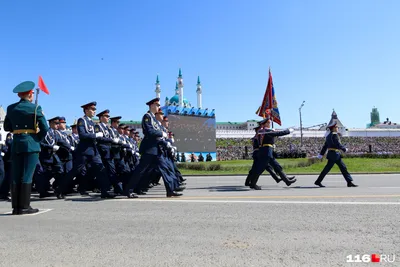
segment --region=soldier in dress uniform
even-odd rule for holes
[[[120,138],[122,141],[120,153],[121,161],[121,163],[119,163],[124,165],[124,170],[129,172],[130,174],[132,173],[132,169],[130,168],[129,161],[130,156],[131,152],[131,144],[130,144],[128,136],[126,134],[130,131],[128,130],[129,126],[123,123],[122,123],[118,125],[118,131]]]
[[[74,161],[74,166],[72,170],[65,180],[66,182],[61,186],[61,190],[57,191],[57,198],[65,198],[64,192],[71,182],[74,177],[89,165],[93,172],[99,185],[101,192],[101,198],[114,198],[114,195],[108,193],[109,185],[106,170],[103,164],[98,150],[96,144],[97,143],[96,139],[105,135],[101,132],[96,133],[94,128],[95,124],[92,119],[96,112],[96,107],[97,103],[94,101],[81,106],[85,115],[78,119],[78,124],[77,128],[79,136],[79,143],[76,150],[77,152],[76,164]],[[80,188],[83,183],[83,190],[85,189],[87,179],[83,179],[80,184]]]
[[[173,183],[173,188],[174,186],[176,192],[182,191],[186,188],[180,185],[182,177],[173,160],[177,149],[172,145],[174,141],[173,140],[172,133],[169,132],[166,126],[168,126],[168,118],[164,116],[163,110],[159,109],[155,116],[160,127],[163,132],[167,133],[167,138],[162,137],[159,141],[160,157],[161,168],[165,168],[165,173],[169,176]],[[160,175],[158,172],[157,176],[153,177],[153,184],[158,184],[159,182]]]
[[[64,173],[62,163],[57,154],[56,153],[60,148],[59,143],[60,135],[55,132],[58,130],[59,124],[59,117],[57,116],[48,120],[50,126],[47,132],[45,138],[40,142],[41,150],[39,156],[40,161],[41,165],[36,167],[35,174],[35,182],[36,188],[40,195],[40,198],[44,198],[52,195],[48,192],[50,184],[50,179],[54,177],[55,179],[53,183],[53,189],[56,190],[58,186],[64,178]]]
[[[132,173],[133,171],[133,152],[134,146],[133,141],[130,136],[130,134],[132,130],[132,128],[128,126],[127,126],[123,129],[124,131],[124,138],[127,144],[125,158],[125,162],[131,171]]]
[[[260,149],[258,134],[257,134],[261,127],[262,126],[258,126],[254,128],[255,132],[255,136],[251,139],[253,148],[252,159],[253,157],[253,163],[245,182],[245,186],[250,186],[250,180],[251,176],[254,171],[254,170],[257,165],[258,155],[259,147]],[[270,174],[274,180],[275,180],[278,184],[281,180],[272,169],[270,165],[271,164],[267,164],[266,169]],[[292,179],[295,177],[289,178],[288,176],[288,179]]]
[[[71,126],[70,124],[71,132],[68,136],[69,139],[71,144],[74,148],[74,150],[72,152],[73,162],[76,162],[77,155],[76,150],[78,146],[79,142],[79,135],[77,129],[77,120],[74,120],[74,122]],[[79,184],[79,181],[83,181],[81,180],[85,179],[86,171],[86,167],[82,169],[80,173],[78,173],[73,182],[73,186],[75,186]],[[87,192],[82,188],[78,188],[78,191],[85,195],[87,195]]]
[[[130,197],[129,189],[133,189],[137,192],[141,190],[145,186],[147,187],[153,172],[157,171],[161,173],[167,193],[167,197],[180,196],[181,194],[174,192],[174,186],[173,181],[165,169],[162,167],[160,162],[162,151],[160,151],[159,143],[161,138],[166,138],[168,137],[167,133],[163,132],[155,117],[155,113],[159,110],[160,105],[159,102],[160,98],[154,98],[146,103],[149,107],[149,111],[142,117],[142,126],[144,137],[140,145],[139,152],[140,150],[141,158],[139,164],[134,171],[132,176],[125,191],[126,196]]]
[[[30,200],[32,185],[32,179],[36,166],[39,161],[40,142],[45,136],[48,130],[48,126],[40,105],[32,104],[34,91],[35,83],[31,81],[26,81],[18,85],[14,88],[13,92],[18,94],[20,101],[7,107],[7,112],[4,123],[4,130],[13,133],[13,139],[11,155],[12,159],[12,174],[11,193],[13,214],[29,214],[38,212],[40,210],[30,207]]]
[[[289,134],[294,129],[288,129],[281,131],[275,131],[270,129],[271,121],[269,117],[268,117],[260,122],[261,127],[257,134],[258,135],[259,143],[260,147],[258,151],[257,161],[252,173],[249,176],[250,184],[250,188],[257,190],[261,190],[261,187],[257,185],[258,178],[264,171],[268,166],[269,163],[284,182],[289,186],[297,180],[295,179],[290,180],[283,171],[283,169],[280,165],[275,159],[273,155],[273,150],[275,141],[275,137],[279,136],[283,136]]]
[[[337,128],[338,130],[337,123],[334,121],[326,127],[331,131],[327,136],[324,144],[318,157],[320,160],[328,149],[327,157],[328,161],[326,165],[315,182],[314,184],[320,187],[326,187],[322,183],[323,179],[329,172],[334,165],[337,164],[341,172],[347,183],[347,187],[358,187],[353,182],[353,180],[347,169],[346,165],[343,163],[340,151],[347,152],[347,148],[341,144],[340,139],[338,135]]]
[[[136,158],[135,151],[136,153],[136,144],[135,137],[136,129],[132,127],[129,127],[129,141],[131,145],[130,165],[130,166],[132,173],[134,169],[137,166],[138,162]]]
[[[97,137],[97,146],[100,153],[103,164],[105,166],[108,176],[109,180],[113,186],[116,194],[122,194],[122,183],[119,183],[118,180],[114,160],[111,153],[111,144],[120,142],[118,138],[112,138],[108,124],[110,116],[110,111],[107,109],[97,114],[99,118],[99,123],[95,125],[95,132],[98,133],[100,132],[103,133],[103,137]]]
[[[169,131],[169,120],[167,116],[163,116],[162,121],[162,125],[167,133],[168,134],[168,138],[166,140],[170,145],[168,156],[170,160],[170,163],[177,178],[180,185],[184,185],[186,180],[187,179],[184,179],[176,164],[176,160],[177,148],[174,144],[175,143],[174,136],[173,132]]]
[[[130,175],[130,170],[126,164],[125,163],[124,158],[120,156],[123,152],[123,143],[124,141],[122,137],[119,132],[119,128],[121,116],[116,116],[111,118],[110,117],[111,122],[111,126],[109,129],[111,136],[114,140],[111,146],[111,155],[114,160],[114,162],[118,176],[118,182],[123,184],[125,186],[129,179]]]
[[[255,166],[257,165],[256,162],[258,158],[257,156],[258,154],[259,147],[258,134],[257,136],[258,131],[261,127],[259,124],[258,126],[254,128],[255,132],[255,135],[251,140],[253,148],[252,157],[253,161],[252,166],[245,181],[245,186],[250,186],[251,178],[251,176],[254,171]]]
[[[77,131],[77,121],[73,121],[75,122],[71,125],[70,124],[71,131],[72,131],[70,135],[69,135],[71,143],[75,148],[76,150],[77,145],[79,142],[79,135]],[[75,153],[75,149],[73,152],[73,156]]]
[[[57,130],[56,131],[57,136],[58,134],[58,139],[57,144],[60,148],[57,152],[58,157],[59,157],[63,167],[64,176],[66,176],[72,171],[73,165],[73,156],[72,154],[75,149],[74,145],[71,141],[66,131],[66,121],[65,117],[60,116],[59,119],[59,125]],[[67,190],[69,191],[73,191],[73,186],[71,183],[71,188]]]
[[[139,163],[140,159],[139,146],[139,141],[140,137],[139,136],[139,132],[136,131],[136,129],[132,129],[133,134],[132,135],[132,141],[134,146],[133,151],[133,169],[136,168]]]

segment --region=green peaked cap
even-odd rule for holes
[[[13,93],[18,93],[29,92],[29,91],[34,89],[35,85],[35,83],[31,81],[27,81],[23,82],[18,85],[13,89]]]

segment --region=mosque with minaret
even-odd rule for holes
[[[180,67],[179,72],[176,83],[175,90],[175,95],[170,98],[166,97],[165,100],[165,107],[179,107],[185,109],[190,109],[193,111],[196,109],[201,110],[202,108],[202,88],[200,80],[200,78],[198,75],[197,82],[197,86],[196,90],[197,96],[197,107],[192,106],[192,105],[184,96],[184,85],[182,72]],[[156,97],[161,99],[161,87],[158,75],[157,74],[156,83],[156,90],[155,88]]]

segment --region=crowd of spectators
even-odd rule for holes
[[[368,153],[385,154],[400,154],[400,137],[341,137],[341,143],[349,149],[348,154],[364,154]],[[325,139],[321,137],[304,137],[302,147],[300,138],[277,138],[275,151],[278,157],[288,158],[299,157],[312,157],[318,155],[324,143]],[[250,139],[240,138],[232,138],[228,139],[217,139],[217,150],[218,160],[226,160],[251,159],[252,152],[253,148]]]

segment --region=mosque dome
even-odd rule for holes
[[[176,94],[174,96],[169,99],[169,105],[174,105],[178,106],[179,104],[179,96],[180,95]],[[183,100],[184,107],[189,107],[190,109],[191,105],[190,102],[185,98]]]

